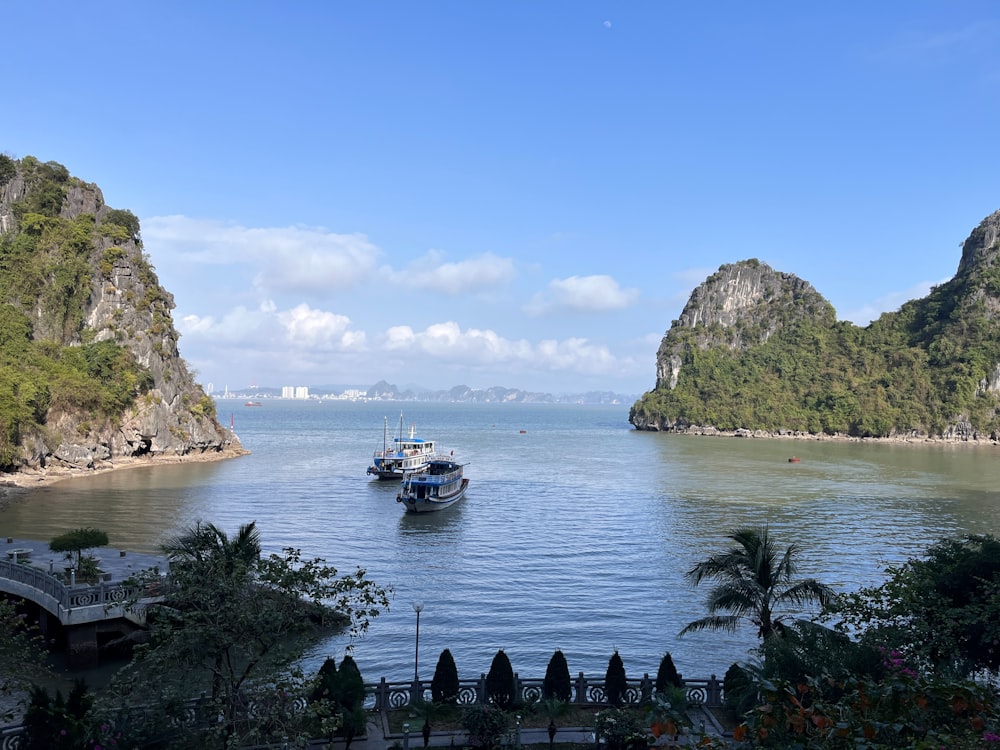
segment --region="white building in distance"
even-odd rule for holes
[[[282,386],[282,398],[293,399],[309,399],[309,389],[305,386]]]

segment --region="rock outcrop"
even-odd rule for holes
[[[996,441],[1000,435],[1000,210],[985,218],[965,241],[955,278],[862,328],[837,319],[833,307],[808,283],[753,259],[723,266],[694,290],[681,315],[666,332],[656,355],[656,386],[633,404],[629,420],[637,429],[748,435],[781,434],[903,439],[933,438],[960,441]]]
[[[77,469],[101,468],[122,458],[233,455],[245,452],[232,432],[217,422],[214,403],[194,380],[178,351],[178,334],[172,322],[173,296],[161,287],[152,266],[143,253],[138,222],[130,212],[108,208],[99,187],[71,177],[54,161],[42,166],[30,156],[15,164],[16,174],[0,181],[0,240],[12,247],[17,234],[36,216],[25,209],[34,189],[50,190],[61,205],[52,215],[72,223],[82,249],[77,252],[89,266],[89,283],[84,275],[81,289],[72,290],[80,305],[64,318],[51,315],[53,284],[47,284],[37,299],[0,299],[27,313],[32,321],[32,340],[70,348],[109,339],[131,353],[143,373],[145,386],[123,413],[99,415],[65,403],[51,403],[39,426],[23,429],[19,435],[21,471],[42,471],[57,467]],[[38,172],[44,168],[56,179],[37,179]],[[92,227],[88,237],[80,227]]]

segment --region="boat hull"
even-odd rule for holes
[[[397,498],[397,502],[403,503],[406,513],[420,513],[440,511],[453,505],[463,498],[466,492],[469,482],[468,478],[463,478],[457,490],[447,496],[428,496],[419,498],[412,494],[405,496],[402,492]]]

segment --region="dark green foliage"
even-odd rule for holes
[[[326,660],[317,674],[317,685],[310,697],[312,701],[322,700],[326,702],[330,710],[341,717],[341,723],[335,735],[345,738],[345,750],[349,747],[354,738],[364,734],[366,730],[366,717],[364,709],[365,688],[362,676],[356,663],[350,655],[345,655],[338,670],[332,657]]]
[[[812,578],[798,578],[797,571],[799,548],[793,544],[782,549],[766,527],[740,527],[726,535],[733,544],[728,550],[714,554],[688,571],[686,577],[694,586],[711,579],[714,583],[706,602],[710,615],[690,623],[681,630],[680,635],[701,630],[722,630],[733,632],[745,621],[757,627],[758,636],[764,640],[780,636],[788,620],[801,612],[802,606],[814,603],[825,605],[833,600],[834,590]]]
[[[85,527],[70,531],[53,538],[48,545],[52,552],[76,553],[76,565],[79,569],[83,551],[98,547],[105,546],[110,542],[106,532],[93,528]]]
[[[658,668],[655,685],[656,692],[666,692],[669,687],[683,687],[683,681],[674,664],[670,653],[668,651],[662,658]]]
[[[440,654],[431,683],[432,703],[457,705],[459,690],[459,678],[455,662],[449,649],[444,649]]]
[[[605,690],[608,703],[613,706],[621,706],[624,700],[627,688],[627,679],[625,669],[621,657],[616,649],[609,661],[605,678]]]
[[[221,719],[210,728],[219,747],[236,747],[274,741],[273,722],[277,714],[247,716],[243,708],[248,700],[274,704],[288,695],[280,681],[305,648],[334,630],[348,629],[352,635],[363,635],[370,620],[388,606],[388,593],[369,580],[363,569],[341,576],[321,559],[305,560],[293,547],[266,556],[261,553],[260,536],[254,522],[244,524],[231,536],[213,524],[199,522],[162,547],[170,562],[170,585],[164,589],[164,605],[149,612],[154,624],[149,642],[136,648],[133,661],[114,676],[114,689],[107,691],[109,714],[131,704],[152,707],[146,712],[150,723],[179,733],[178,742],[190,740],[186,727],[176,721],[184,713],[184,700],[204,690],[206,711]],[[346,657],[334,676],[329,664],[319,679],[319,689],[333,691],[341,703],[356,706],[363,701],[363,684],[352,659]],[[363,730],[364,724],[356,720],[360,711],[344,709],[344,726]],[[156,572],[143,576],[140,584],[163,586]],[[331,731],[330,714],[316,713],[317,718]]]
[[[543,683],[543,698],[548,699],[552,698],[566,702],[570,701],[572,696],[572,685],[567,662],[561,650],[556,650],[548,663]]]
[[[493,659],[486,680],[486,689],[488,702],[502,709],[506,709],[512,706],[517,700],[515,681],[511,663],[504,651],[500,648]]]
[[[682,361],[675,389],[662,384],[633,404],[629,421],[667,426],[710,425],[726,431],[742,428],[881,437],[912,433],[938,435],[959,421],[966,421],[982,436],[1000,432],[1000,398],[981,387],[992,375],[1000,357],[1000,331],[992,311],[1000,298],[1000,271],[990,264],[970,265],[951,281],[934,288],[927,297],[904,304],[898,312],[886,314],[863,329],[848,322],[837,322],[812,302],[788,299],[783,305],[759,310],[730,326],[671,327],[660,352],[676,355]],[[761,337],[760,326],[775,329],[772,335]],[[996,245],[981,252],[1000,253]]]
[[[741,665],[734,663],[729,668],[724,675],[723,684],[723,699],[726,706],[741,715],[753,707],[757,699],[757,687],[753,675]]]
[[[44,687],[35,686],[31,689],[24,723],[25,733],[18,747],[22,750],[74,750],[84,746],[87,736],[85,719],[93,701],[84,682],[77,679],[66,700],[58,690],[53,698]]]
[[[53,162],[43,164],[28,156],[19,163],[27,186],[27,197],[13,206],[15,228],[0,235],[0,469],[9,470],[18,466],[22,440],[45,431],[47,412],[53,408],[94,413],[93,427],[112,421],[153,385],[152,375],[127,350],[108,340],[95,342],[97,332],[85,328],[85,312],[89,304],[95,276],[109,277],[115,261],[126,256],[123,248],[110,248],[100,258],[94,241],[100,232],[89,214],[70,219],[60,217],[63,192],[71,180],[65,167]],[[170,299],[160,290],[155,277],[145,260],[134,261],[145,280],[148,276],[145,304],[152,308],[166,336]],[[105,225],[121,232],[123,242],[138,234],[138,221],[130,211],[110,211]],[[4,156],[0,161],[0,171],[18,170],[18,163]],[[215,413],[207,404],[200,408],[205,415]]]
[[[122,209],[111,209],[105,214],[104,219],[105,223],[116,225],[126,230],[128,238],[138,242],[139,238],[140,228],[139,220],[131,211]]]
[[[0,186],[4,185],[12,179],[16,174],[16,164],[12,158],[4,154],[0,154]]]
[[[829,678],[835,680],[862,677],[879,681],[885,676],[885,659],[882,652],[865,643],[856,643],[843,634],[812,622],[801,620],[785,626],[782,637],[767,639],[758,650],[763,662],[761,674],[765,679],[786,681],[796,685],[810,678]]]
[[[474,747],[490,750],[498,745],[501,737],[507,730],[509,721],[507,713],[499,707],[490,705],[477,705],[467,709],[463,715],[463,727],[468,733],[468,742]]]
[[[923,558],[911,559],[902,565],[887,567],[888,580],[883,584],[840,597],[829,610],[846,628],[862,632],[862,641],[888,653],[898,652],[914,666],[933,673],[971,678],[982,670],[1000,671],[1000,540],[990,535],[969,535],[956,539],[944,540],[930,547]]]

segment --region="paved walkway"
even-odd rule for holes
[[[98,559],[100,569],[111,574],[109,583],[118,583],[145,569],[156,567],[163,573],[169,568],[166,557],[135,552],[105,546],[83,551]],[[15,558],[19,561],[27,560],[32,566],[51,571],[57,571],[69,565],[63,553],[52,552],[47,541],[20,539],[4,536],[0,540],[0,559],[11,561]]]

